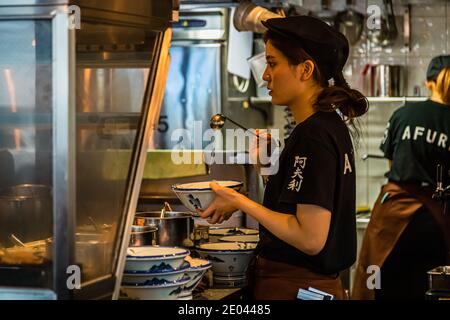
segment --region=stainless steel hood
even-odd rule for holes
[[[72,5],[78,6],[81,10],[81,16],[83,21],[88,22],[90,21],[116,24],[144,28],[161,31],[166,29],[169,26],[172,19],[173,9],[177,1],[134,0],[130,1],[124,0],[0,0],[0,15],[9,19],[15,19],[32,15],[40,17],[48,17],[54,8],[65,6],[70,9]]]
[[[20,287],[23,294],[30,291],[30,297],[52,291],[60,299],[88,299],[117,297],[132,223],[137,203],[148,145],[158,120],[168,67],[172,19],[177,16],[176,1],[148,0],[0,0],[0,34],[4,35],[0,49],[0,151],[6,150],[8,155],[22,155],[22,166],[28,168],[17,175],[13,171],[3,187],[10,188],[22,183],[44,184],[52,189],[50,210],[46,210],[46,217],[50,217],[52,226],[47,236],[52,240],[49,249],[44,248],[43,263],[39,260],[32,268],[18,259],[12,244],[7,240],[0,242],[0,297],[5,286]],[[109,227],[104,229],[95,228],[96,232],[106,232],[108,236],[101,241],[100,251],[91,255],[82,245],[76,234],[81,230],[92,229],[93,225]],[[69,268],[73,266],[79,266],[81,277],[80,287],[68,287]],[[81,28],[71,28],[72,12],[80,12]],[[14,234],[17,227],[0,224],[0,234]],[[6,170],[0,164],[0,177]],[[18,162],[10,161],[14,169]]]

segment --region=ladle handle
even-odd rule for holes
[[[11,234],[10,237],[12,241],[16,244],[20,246],[25,247],[25,244],[13,234]]]
[[[161,211],[161,213],[160,218],[164,218],[166,211],[170,211],[169,212],[173,211],[169,203],[168,202],[164,202],[164,205]]]

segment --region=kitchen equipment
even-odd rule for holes
[[[388,35],[387,42],[383,45],[388,46],[394,44],[394,43],[398,36],[398,30],[396,24],[395,15],[393,7],[393,1],[391,0],[384,0],[384,4],[386,8],[387,12],[387,23]]]
[[[228,74],[226,70],[226,51],[228,10],[221,8],[209,8],[207,9],[193,9],[180,12],[180,18],[178,22],[173,24],[173,39],[171,43],[170,54],[171,59],[167,82],[171,84],[166,87],[157,130],[154,135],[153,143],[155,149],[171,149],[179,147],[182,142],[183,149],[201,149],[207,146],[207,142],[198,145],[194,140],[196,126],[204,132],[208,129],[209,115],[221,112],[225,85],[222,74]],[[180,142],[173,134],[183,129],[190,134]]]
[[[264,80],[263,77],[267,64],[266,59],[266,54],[265,52],[261,52],[251,57],[247,60],[253,75],[255,81],[258,88],[265,88],[266,90],[267,85],[267,81]]]
[[[338,13],[335,18],[335,28],[345,35],[351,45],[355,45],[359,40],[363,31],[365,18],[364,15],[358,12],[354,8],[354,0],[347,0],[347,10]]]
[[[2,42],[0,49],[0,150],[12,150],[1,156],[0,189],[24,183],[47,185],[51,188],[50,196],[33,193],[12,195],[0,192],[0,234],[2,246],[10,245],[9,235],[13,233],[25,243],[30,240],[52,238],[52,260],[46,265],[34,266],[31,278],[26,275],[26,261],[9,268],[0,267],[0,296],[4,296],[5,278],[9,278],[7,286],[24,286],[23,290],[32,293],[46,288],[59,299],[115,299],[117,295],[139,194],[147,150],[158,122],[169,62],[169,50],[172,32],[172,21],[177,18],[178,8],[177,1],[143,0],[92,1],[88,0],[8,0],[0,2],[0,31]],[[95,234],[95,226],[87,224],[90,216],[100,228],[103,223],[113,226],[104,239],[84,239],[75,234],[79,225],[86,224]],[[74,291],[67,281],[69,274],[76,276],[73,266],[81,264],[81,287]],[[116,161],[109,174],[105,170],[103,158],[114,159],[125,153],[129,154],[124,161]],[[73,24],[73,17],[81,18],[81,28]],[[102,274],[93,269],[102,269],[106,272]],[[109,253],[104,262],[103,255]],[[126,174],[118,177],[117,172]]]
[[[435,291],[446,291],[450,292],[450,266],[441,266],[427,272],[428,276],[429,284],[429,289]]]
[[[393,65],[381,64],[379,65],[374,65],[370,66],[368,77],[365,77],[366,81],[369,79],[369,95],[375,97],[399,97],[404,96],[405,92],[405,67],[400,65]]]
[[[146,246],[155,245],[156,243],[156,235],[157,229],[156,227],[148,226],[143,226],[133,225],[130,239],[130,243],[129,246],[132,247]]]
[[[209,226],[207,225],[200,225],[196,224],[194,228],[194,245],[197,246],[201,244],[209,242]]]
[[[383,47],[387,47],[393,45],[395,41],[398,36],[398,32],[395,19],[395,13],[394,13],[392,0],[383,0],[383,9],[381,10],[381,14],[377,21],[375,27],[368,29],[368,38],[373,44],[380,45]]]
[[[317,13],[316,12],[317,17],[324,21],[325,22],[329,25],[333,27],[335,24],[335,20],[336,14],[335,12],[331,10],[331,0],[321,0],[321,9],[322,10]]]
[[[51,235],[52,215],[52,199],[50,187],[46,186],[28,184],[15,186],[3,191],[0,197],[0,243],[6,244],[10,243],[9,235],[13,234],[24,242],[29,242],[47,238]]]
[[[246,0],[241,2],[237,8],[234,14],[233,20],[235,28],[239,31],[252,31],[258,33],[264,33],[267,29],[263,26],[261,22],[267,20],[271,18],[278,18],[282,16],[278,14],[273,12],[272,12],[265,8],[254,4],[250,1]]]
[[[82,271],[82,282],[93,280],[111,272],[111,265],[109,262],[109,258],[112,253],[113,244],[110,232],[77,232],[75,235],[75,258],[77,265],[79,265]],[[53,239],[49,237],[46,241],[47,246],[46,251],[48,259],[53,259]]]
[[[161,218],[161,211],[153,211],[149,212],[138,212],[135,216],[134,224],[142,226],[149,226],[157,228],[155,239],[156,245],[167,246],[174,246],[189,247],[193,246],[193,239],[194,221],[191,213],[187,212],[180,212],[166,211],[163,218]]]
[[[369,159],[380,159],[387,160],[387,158],[386,157],[382,155],[370,154],[363,154],[361,158],[364,162],[365,161]]]

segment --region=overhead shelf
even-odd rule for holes
[[[417,102],[424,101],[428,99],[428,97],[367,97],[368,101],[371,102]]]
[[[367,97],[368,101],[371,102],[417,102],[424,101],[428,99],[428,97]],[[264,103],[269,103],[271,102],[271,98],[272,97],[269,96],[265,97],[251,97],[249,101],[253,104]]]

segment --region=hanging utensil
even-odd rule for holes
[[[88,219],[94,227],[95,231],[97,232],[101,232],[101,229],[97,224],[94,219],[90,216],[89,215]]]
[[[387,20],[388,36],[388,40],[386,46],[389,46],[394,44],[398,36],[398,29],[397,29],[395,17],[392,0],[384,0],[384,5],[386,6],[387,14]]]
[[[376,27],[369,30],[368,35],[370,41],[375,44],[384,47],[392,46],[395,42],[398,36],[398,30],[396,25],[395,16],[392,0],[383,0],[383,4],[381,12],[379,19],[376,23]]]
[[[360,40],[363,29],[365,19],[364,15],[358,12],[354,8],[354,0],[346,0],[347,9],[338,13],[335,19],[335,28],[339,31],[345,35],[351,45],[355,44]]]
[[[329,25],[333,27],[335,23],[335,16],[336,16],[335,12],[331,10],[331,0],[321,0],[321,11],[320,11],[316,14],[316,16]]]

